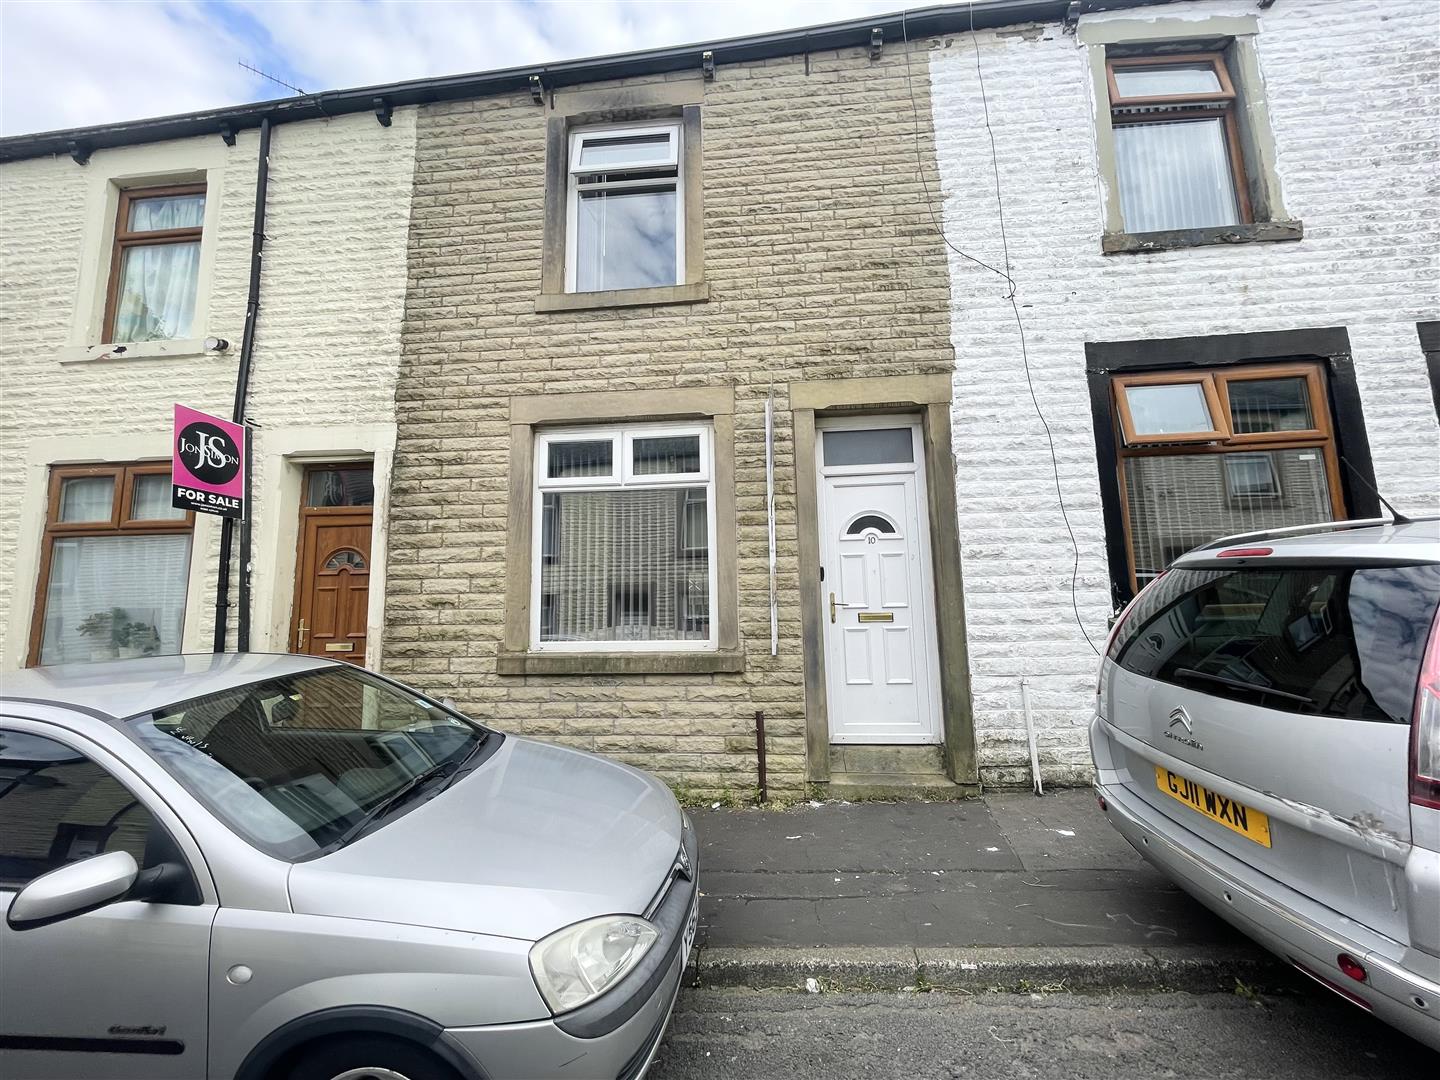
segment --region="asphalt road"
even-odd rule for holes
[[[1046,1080],[1147,1080],[1221,1078],[1228,1080],[1389,1080],[1440,1075],[1440,1057],[1344,1003],[1316,993],[1251,999],[1229,994],[1072,994],[963,996],[937,993],[819,994],[773,991],[687,989],[683,991],[658,1061],[646,1080],[841,1080],[879,1078],[911,1080]]]

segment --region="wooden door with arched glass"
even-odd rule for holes
[[[348,464],[310,467],[305,473],[297,558],[297,583],[289,651],[360,663],[365,661],[373,506],[373,479],[370,465]]]

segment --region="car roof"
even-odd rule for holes
[[[1395,565],[1407,563],[1440,563],[1440,517],[1390,523],[1347,525],[1339,522],[1332,528],[1314,527],[1288,535],[1285,530],[1226,537],[1190,551],[1175,560],[1175,566],[1210,565],[1224,550],[1248,547],[1270,548],[1275,559],[1311,559],[1334,562],[1368,562]],[[1251,559],[1233,560],[1227,561],[1251,564]]]
[[[68,707],[107,719],[123,719],[197,697],[272,678],[341,665],[319,657],[286,654],[234,653],[226,654],[185,654],[32,668],[0,674],[0,702],[23,702]]]

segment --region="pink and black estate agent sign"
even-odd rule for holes
[[[246,457],[245,447],[246,431],[244,426],[176,404],[174,408],[174,437],[172,463],[172,505],[177,508],[235,518],[244,518],[245,469]]]

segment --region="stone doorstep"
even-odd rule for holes
[[[831,777],[825,787],[826,798],[849,801],[894,800],[956,800],[979,796],[979,784],[956,784],[945,775],[942,747],[934,745],[848,745],[831,745],[830,751]]]
[[[850,802],[871,801],[909,801],[918,800],[941,801],[963,800],[978,797],[981,793],[980,784],[957,784],[943,775],[895,773],[832,773],[831,780],[825,785],[824,798]]]
[[[1197,993],[1294,989],[1298,980],[1289,967],[1257,946],[1211,947],[1179,946],[1104,946],[928,948],[892,947],[856,948],[697,948],[686,969],[686,985],[808,991],[811,979],[820,990],[950,990],[962,992],[1045,992],[1138,989]]]

